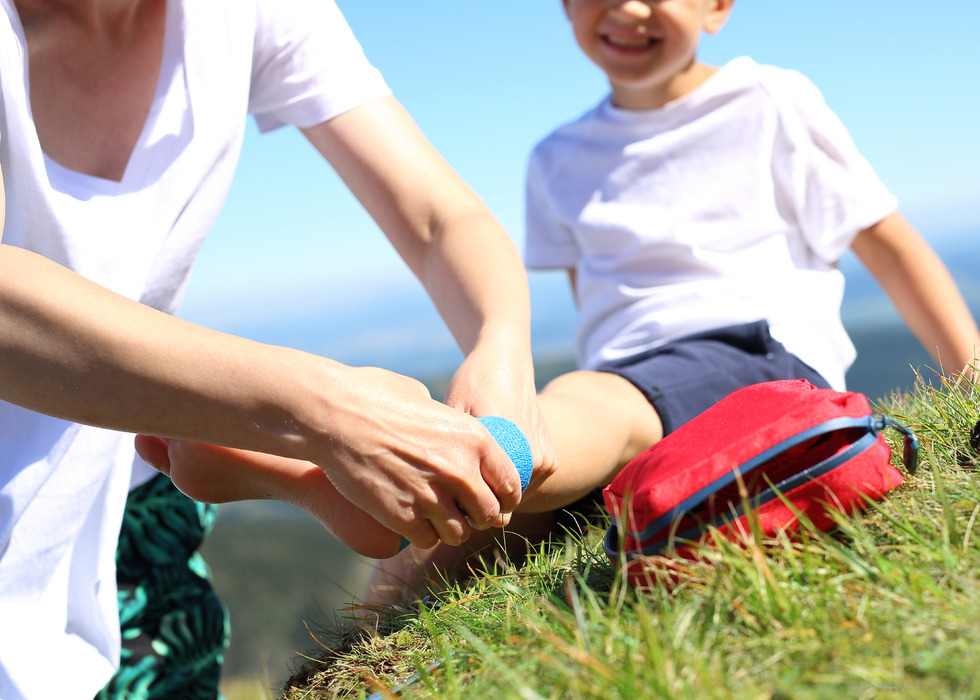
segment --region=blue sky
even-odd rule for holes
[[[181,315],[212,327],[331,356],[353,364],[376,364],[407,372],[425,372],[455,360],[452,343],[419,287],[373,224],[318,155],[292,128],[260,136],[252,127],[246,138],[240,167],[225,209],[202,252]],[[779,1],[740,0],[722,34],[704,40],[700,58],[717,66],[739,55],[802,71],[816,83],[884,181],[898,195],[901,210],[937,246],[954,236],[973,248],[980,231],[980,80],[979,5],[957,0],[936,5],[869,0]],[[590,108],[607,90],[602,76],[577,50],[558,0],[501,0],[491,3],[438,0],[338,0],[367,54],[439,151],[487,203],[520,246],[523,239],[523,173],[529,148],[552,128]],[[535,272],[531,277],[535,347],[542,353],[570,347],[573,310],[563,277]]]

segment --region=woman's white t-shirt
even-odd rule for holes
[[[894,212],[897,200],[887,191],[812,83],[802,75],[740,58],[730,62],[697,90],[659,109],[638,112],[619,109],[608,99],[577,120],[556,130],[535,148],[528,167],[526,265],[532,268],[573,268],[576,272],[578,362],[586,370],[635,355],[671,340],[700,331],[766,319],[773,336],[837,388],[843,388],[845,371],[854,360],[854,349],[839,319],[844,282],[836,264],[858,233]]]
[[[310,127],[390,92],[380,74],[370,65],[332,0],[169,0],[161,75],[149,117],[120,183],[69,171],[44,156],[31,118],[26,43],[13,0],[0,0],[0,160],[6,193],[6,218],[2,243],[35,251],[122,295],[169,313],[177,310],[196,255],[227,194],[238,159],[248,114],[253,114],[264,131],[285,124]],[[59,697],[93,698],[118,664],[120,642],[114,568],[116,541],[135,455],[131,435],[73,424],[0,402],[0,699],[44,697],[57,687]],[[51,677],[54,663],[64,686]]]

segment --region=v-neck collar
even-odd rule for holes
[[[93,194],[118,194],[138,190],[153,164],[154,154],[149,146],[174,126],[169,123],[179,109],[187,106],[186,95],[186,78],[182,37],[183,29],[181,0],[166,0],[166,10],[163,47],[157,84],[151,106],[138,138],[131,152],[122,178],[118,181],[84,173],[63,166],[45,153],[35,130],[33,135],[52,186],[65,194],[84,197]],[[19,16],[11,0],[1,0],[8,6],[14,30],[24,55],[24,91],[27,109],[32,121],[28,56],[26,37]],[[172,100],[181,95],[185,96],[183,104],[175,105]],[[178,82],[183,83],[183,87],[174,84]]]

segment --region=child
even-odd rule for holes
[[[554,379],[538,397],[557,456],[557,471],[531,483],[511,527],[535,540],[548,532],[556,510],[605,485],[633,457],[735,389],[766,380],[803,377],[817,385],[840,389],[855,353],[839,316],[844,281],[836,263],[849,247],[884,288],[915,335],[945,370],[970,370],[980,333],[942,262],[895,209],[896,204],[811,83],[801,75],[740,58],[719,69],[696,60],[701,33],[715,34],[725,24],[735,0],[562,0],[581,50],[606,74],[612,93],[597,107],[544,139],[531,155],[527,186],[527,267],[568,269],[579,310],[576,353],[582,370]],[[489,542],[488,533],[478,533],[461,549],[441,545],[424,553],[413,549],[379,565],[366,595],[368,602],[391,602],[419,592],[423,582],[461,571],[463,559]]]

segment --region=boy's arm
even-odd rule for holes
[[[303,132],[324,156],[378,224],[427,291],[467,359],[453,377],[446,403],[477,416],[496,414],[512,419],[530,440],[537,474],[552,469],[553,453],[537,409],[530,343],[530,304],[526,275],[517,248],[483,203],[439,155],[394,98],[385,97],[366,104]]]
[[[959,371],[972,377],[980,348],[980,331],[949,272],[936,253],[921,236],[899,213],[895,212],[859,234],[852,244],[852,250],[883,288],[911,331],[947,373]]]

